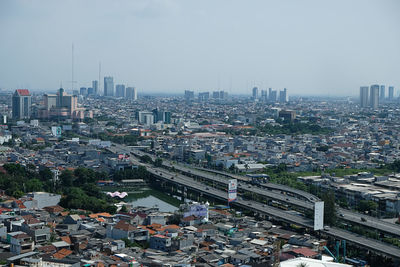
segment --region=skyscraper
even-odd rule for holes
[[[389,86],[389,100],[393,100],[394,98],[394,87],[393,86]]]
[[[380,88],[379,98],[380,100],[384,100],[385,98],[385,85],[381,85]]]
[[[373,109],[378,109],[379,105],[379,89],[380,89],[379,85],[372,85],[370,88],[370,107]]]
[[[125,97],[126,94],[125,89],[125,85],[121,84],[117,84],[119,85],[116,85],[116,97]]]
[[[114,86],[113,77],[104,77],[104,96],[114,96]]]
[[[368,86],[361,86],[360,89],[360,106],[363,108],[368,107],[369,103],[368,102],[368,93],[369,89]]]
[[[254,87],[252,90],[252,95],[253,99],[258,99],[258,87]]]
[[[286,103],[288,101],[287,90],[285,87],[284,90],[281,90],[279,96],[279,102],[282,103]]]
[[[80,90],[80,95],[85,96],[89,93],[87,93],[87,88],[85,87],[81,87]]]
[[[261,100],[265,102],[267,99],[267,90],[261,90]]]
[[[93,80],[95,81],[92,81],[93,94],[95,95],[99,95],[99,82],[97,80]]]
[[[126,90],[126,98],[129,99],[133,100],[137,100],[137,91],[135,87],[127,87]]]
[[[194,91],[186,90],[185,91],[184,96],[186,101],[190,101],[194,99]]]
[[[13,95],[12,98],[12,114],[13,118],[17,119],[21,119],[30,118],[31,114],[31,95],[28,89],[17,89]]]
[[[274,102],[272,103],[276,102],[277,98],[277,90],[272,90],[270,87],[269,96],[269,102]]]

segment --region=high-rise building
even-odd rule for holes
[[[21,119],[30,118],[31,114],[31,95],[28,89],[17,89],[13,95],[12,98],[12,114],[13,118],[17,119]]]
[[[186,90],[185,91],[184,96],[186,101],[190,101],[194,99],[194,91]]]
[[[218,92],[220,93],[220,99],[224,99],[224,100],[228,99],[228,92],[222,91]]]
[[[81,87],[80,90],[80,95],[85,96],[89,93],[87,93],[87,88],[85,87]]]
[[[210,93],[208,92],[202,92],[204,93],[199,93],[198,96],[199,101],[208,101],[209,99]]]
[[[113,77],[104,77],[104,96],[114,96],[114,86]]]
[[[287,90],[285,87],[283,91],[282,89],[279,94],[279,102],[282,103],[286,103],[288,100]]]
[[[378,109],[379,105],[379,92],[380,86],[378,85],[372,85],[370,88],[370,107],[373,109]]]
[[[369,89],[368,86],[361,86],[360,89],[360,107],[365,108],[369,106],[368,97],[368,93]]]
[[[126,98],[132,100],[136,101],[137,99],[137,91],[135,87],[127,87],[126,90]]]
[[[261,90],[261,100],[265,102],[266,100],[267,102],[267,90]]]
[[[116,97],[125,97],[126,94],[125,89],[125,85],[121,84],[117,84],[119,85],[116,85]]]
[[[220,98],[220,94],[219,91],[214,91],[212,95],[213,99],[219,99]]]
[[[270,87],[269,90],[269,97],[268,95],[269,102],[275,103],[277,100],[277,90],[272,90]]]
[[[88,89],[87,87],[87,94],[90,95],[94,95],[94,91],[93,87],[89,87]]]
[[[389,92],[389,100],[393,100],[394,98],[394,87],[393,86],[389,86],[389,90],[388,88]]]
[[[381,85],[380,88],[379,98],[380,100],[384,100],[385,98],[385,85]]]
[[[93,94],[95,95],[99,95],[99,81],[95,80],[93,81],[92,82]]]
[[[252,98],[254,99],[258,99],[258,87],[253,87],[252,92]]]

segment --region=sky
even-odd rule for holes
[[[70,91],[72,84],[72,43],[74,47],[74,87],[90,87],[92,80],[98,79],[99,65],[101,61],[101,76],[113,76],[115,85],[120,83],[137,87],[139,93],[178,93],[187,90],[201,91],[225,90],[233,94],[251,94],[251,87],[282,89],[287,88],[290,95],[358,95],[360,86],[374,84],[392,85],[400,89],[400,1],[396,0],[239,0],[25,0],[0,0],[0,88],[7,90],[26,88],[32,90],[53,91],[62,86]]]

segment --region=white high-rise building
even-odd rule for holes
[[[368,97],[368,93],[369,89],[368,86],[361,86],[360,89],[360,105],[363,109],[364,108],[369,106]]]
[[[372,85],[370,88],[370,107],[373,109],[378,109],[379,105],[379,92],[380,86],[378,85]]]
[[[114,96],[114,86],[113,77],[104,77],[104,96]]]

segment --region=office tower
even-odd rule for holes
[[[389,86],[389,100],[393,100],[394,98],[394,87],[393,86]]]
[[[254,99],[258,99],[258,87],[254,87],[252,90],[252,98]]]
[[[135,87],[127,87],[126,90],[126,98],[132,100],[136,101],[137,99],[137,91]]]
[[[265,102],[267,99],[267,91],[265,90],[261,90],[261,100]]]
[[[87,95],[87,88],[85,87],[81,87],[80,90],[80,95],[85,96]]]
[[[121,84],[117,84],[119,85],[116,85],[116,97],[125,97],[126,93],[125,92],[125,85]]]
[[[202,92],[204,93],[199,93],[198,96],[199,101],[208,101],[209,99],[210,93],[208,92]]]
[[[220,94],[219,93],[220,97],[219,95],[220,99],[222,99],[226,100],[228,97],[228,92],[222,91],[219,92]]]
[[[288,100],[287,90],[285,87],[283,91],[282,89],[279,94],[279,102],[282,103],[286,103]]]
[[[46,110],[49,110],[54,107],[57,107],[57,95],[53,94],[45,94],[44,97],[44,103]]]
[[[186,90],[185,91],[184,96],[186,101],[190,101],[194,99],[194,91]]]
[[[379,105],[379,89],[380,89],[379,85],[372,85],[370,88],[370,107],[373,109],[378,109]]]
[[[213,99],[219,99],[220,95],[219,91],[214,91],[212,95]]]
[[[95,81],[92,81],[93,94],[95,95],[99,95],[99,82],[97,80],[93,80]]]
[[[17,119],[21,119],[30,118],[31,114],[31,95],[28,89],[19,89],[17,90],[16,90],[12,97],[12,114],[13,118]]]
[[[368,93],[369,89],[368,86],[361,86],[360,89],[360,106],[361,108],[365,108],[369,106],[368,97]]]
[[[380,100],[384,100],[385,98],[385,85],[381,85],[380,88],[379,98]]]
[[[277,101],[277,90],[272,90],[270,87],[269,95],[268,99],[270,100],[268,101],[273,103]]]
[[[113,77],[104,77],[104,96],[114,96],[114,86]]]
[[[90,88],[87,88],[87,94],[90,95],[94,95],[94,89],[92,87],[88,87]]]
[[[163,122],[167,124],[170,124],[171,122],[171,112],[167,111],[163,112]]]

